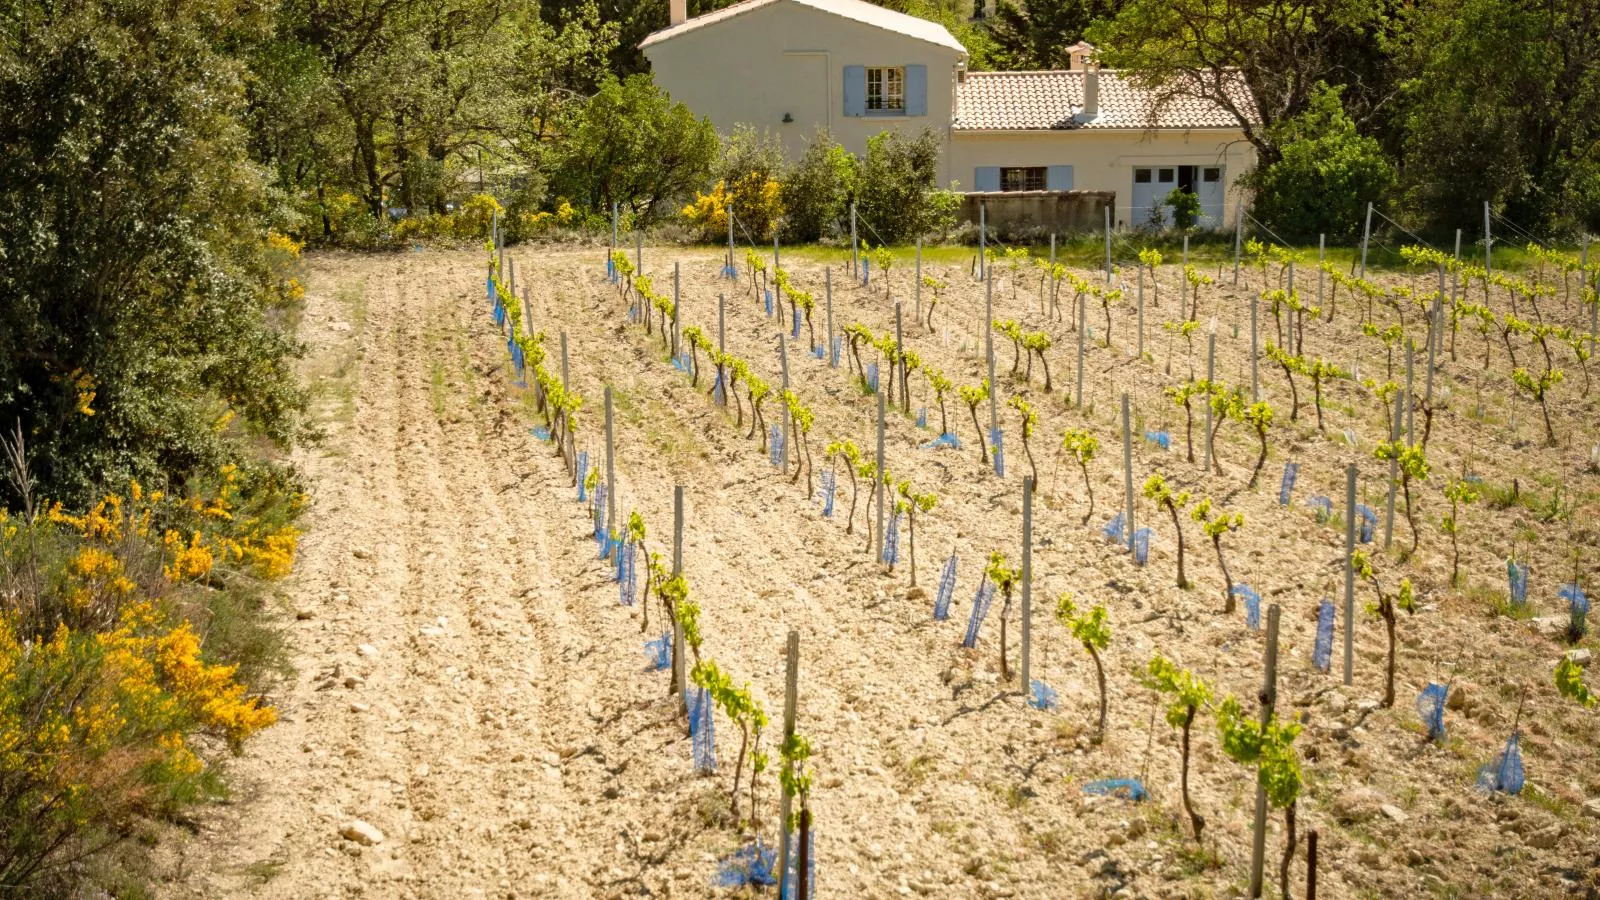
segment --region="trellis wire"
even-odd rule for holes
[[[777,860],[776,848],[767,848],[759,838],[755,842],[741,847],[722,859],[718,873],[713,880],[714,886],[726,888],[767,887],[778,884],[775,871]]]
[[[1137,802],[1148,800],[1148,793],[1140,781],[1136,779],[1105,779],[1086,783],[1083,788],[1083,793],[1104,796],[1113,796]]]
[[[1290,502],[1297,477],[1299,464],[1291,461],[1285,463],[1279,495],[1279,506],[1288,506]]]
[[[659,638],[648,641],[644,644],[649,669],[656,671],[663,671],[670,667],[672,634],[668,632],[662,634]]]
[[[952,601],[956,578],[958,555],[953,553],[944,564],[936,597],[933,615],[934,619],[938,621],[948,620],[949,615],[949,608]]]
[[[1103,535],[1111,542],[1117,544],[1125,543],[1124,537],[1125,533],[1125,513],[1119,511],[1102,529]]]
[[[1527,583],[1529,571],[1527,565],[1508,559],[1507,566],[1510,599],[1512,604],[1518,606],[1526,606],[1527,598]]]
[[[774,424],[769,427],[769,458],[771,466],[779,468],[783,467],[783,450],[784,436],[778,425]]]
[[[1319,608],[1317,631],[1313,654],[1313,663],[1316,668],[1324,673],[1329,673],[1331,666],[1331,655],[1334,635],[1335,617],[1335,605],[1330,599],[1323,599]]]
[[[1169,432],[1165,431],[1158,431],[1146,430],[1144,436],[1147,441],[1159,447],[1163,450],[1170,450],[1171,442],[1171,438]]]
[[[1040,680],[1034,678],[1031,682],[1031,688],[1028,705],[1037,710],[1048,711],[1056,709],[1058,705],[1058,693],[1052,688]]]
[[[1140,566],[1146,565],[1148,561],[1148,555],[1152,534],[1150,528],[1146,527],[1137,529],[1134,533],[1134,545],[1133,550],[1135,563]]]
[[[1320,524],[1324,524],[1331,520],[1333,511],[1333,501],[1328,497],[1319,495],[1311,497],[1308,503],[1314,513],[1316,521]]]
[[[896,513],[890,521],[886,530],[883,548],[882,562],[892,566],[898,562],[898,550],[900,514]]]
[[[1512,795],[1519,794],[1524,784],[1524,769],[1520,752],[1518,732],[1514,729],[1503,750],[1489,763],[1479,769],[1476,781],[1476,787],[1491,793],[1497,792]]]
[[[822,516],[827,517],[832,517],[834,509],[834,504],[836,489],[836,474],[831,468],[821,473],[820,482],[820,489],[823,505]]]
[[[1261,625],[1260,616],[1260,595],[1246,583],[1234,583],[1230,589],[1230,593],[1243,598],[1244,602],[1247,627],[1253,630],[1260,630]]]
[[[694,770],[696,774],[714,773],[716,769],[716,760],[714,738],[714,720],[709,691],[704,687],[696,689],[689,697],[689,712]]]
[[[1568,583],[1562,585],[1558,593],[1558,598],[1566,600],[1569,605],[1570,624],[1569,633],[1574,640],[1581,639],[1587,632],[1586,617],[1591,605],[1590,601],[1577,583]]]
[[[1416,709],[1425,727],[1428,740],[1442,743],[1445,737],[1443,715],[1448,693],[1448,686],[1430,682],[1421,692],[1416,701]]]
[[[975,597],[973,607],[968,626],[963,642],[963,647],[970,648],[975,648],[980,629],[993,598],[994,584],[986,579],[981,584]]]

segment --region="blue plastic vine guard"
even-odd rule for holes
[[[1364,504],[1358,504],[1356,511],[1361,520],[1358,527],[1358,540],[1362,543],[1370,543],[1373,539],[1377,521],[1376,512],[1370,507]]]
[[[776,848],[765,847],[758,837],[755,842],[741,847],[719,860],[719,870],[713,881],[713,886],[725,888],[754,888],[775,886],[778,882],[775,871],[777,859]]]
[[[671,632],[661,634],[659,638],[645,642],[644,646],[647,657],[647,669],[655,671],[661,671],[670,667],[671,649]]]
[[[955,586],[958,558],[958,554],[952,554],[947,560],[943,568],[934,608],[933,616],[935,620],[940,621],[947,620]]]
[[[548,427],[540,425],[530,429],[531,434],[539,441],[549,441],[551,438],[551,433]]]
[[[819,492],[822,498],[823,506],[823,517],[832,517],[834,509],[834,502],[836,490],[836,474],[831,468],[821,474]]]
[[[1134,534],[1134,544],[1133,551],[1135,563],[1140,566],[1146,565],[1148,561],[1148,556],[1152,533],[1149,527],[1137,529]]]
[[[1163,431],[1155,431],[1147,430],[1145,433],[1145,439],[1163,450],[1169,450],[1171,441],[1169,432]]]
[[[860,260],[862,275],[862,282],[863,286],[868,286],[870,279],[870,260],[865,257]]]
[[[996,428],[991,430],[990,436],[993,449],[993,462],[997,477],[1004,477],[1004,461],[1003,430]]]
[[[866,381],[870,393],[875,394],[879,391],[879,372],[877,363],[868,363]]]
[[[1259,630],[1261,626],[1260,619],[1260,595],[1247,584],[1235,583],[1230,587],[1230,593],[1243,598],[1244,602],[1247,627],[1253,630]]]
[[[974,648],[983,622],[993,598],[994,588],[992,583],[986,577],[981,584],[975,597],[974,603],[967,630],[963,642],[963,647]]]
[[[899,525],[902,516],[896,513],[890,521],[886,530],[883,551],[882,562],[892,566],[898,562]]]
[[[919,449],[928,450],[944,448],[950,448],[959,449],[961,445],[958,438],[952,433],[947,432],[932,440],[925,442],[919,445]]]
[[[1508,559],[1507,566],[1510,599],[1513,605],[1522,606],[1527,604],[1527,584],[1529,571],[1528,566]]]
[[[831,349],[830,365],[837,366],[840,360],[842,349],[842,337],[835,337],[832,342]]]
[[[917,413],[916,422],[918,428],[926,428],[927,426],[926,407],[919,407]]]
[[[770,425],[769,436],[769,462],[774,467],[781,468],[783,464],[784,434],[777,424]]]
[[[576,464],[575,468],[578,474],[577,480],[577,500],[581,502],[587,499],[586,475],[588,474],[588,453],[585,449],[577,452]]]
[[[1113,796],[1137,802],[1148,800],[1148,793],[1140,781],[1136,779],[1105,779],[1084,784],[1083,793],[1105,796]]]
[[[1313,510],[1316,521],[1320,524],[1325,524],[1332,518],[1333,508],[1333,503],[1330,497],[1318,495],[1310,498],[1307,505]]]
[[[1125,535],[1124,512],[1119,512],[1101,529],[1104,536],[1110,541],[1119,545],[1125,543]]]
[[[1336,613],[1335,606],[1331,600],[1323,598],[1319,608],[1318,623],[1313,655],[1313,663],[1316,668],[1324,673],[1330,672],[1331,658]]]
[[[1492,793],[1519,794],[1524,784],[1524,770],[1520,750],[1518,733],[1513,731],[1504,748],[1492,761],[1479,769],[1476,781],[1476,788]]]
[[[716,769],[716,761],[714,737],[714,720],[709,692],[704,688],[696,688],[690,695],[688,700],[694,771],[698,774],[714,773]]]
[[[1031,682],[1031,690],[1028,705],[1037,710],[1048,711],[1056,709],[1058,705],[1058,695],[1056,691],[1040,680],[1034,678]]]
[[[769,317],[773,315],[773,296],[770,288],[764,290],[765,302],[765,314]]]
[[[797,339],[800,337],[801,317],[801,313],[797,307],[792,312],[792,324],[791,337]]]
[[[1279,496],[1279,506],[1288,506],[1291,499],[1299,468],[1299,464],[1291,461],[1285,464]]]
[[[1417,711],[1425,728],[1428,740],[1440,742],[1445,739],[1445,730],[1443,722],[1443,716],[1449,688],[1444,685],[1430,682],[1420,693],[1416,702]]]
[[[1586,618],[1591,606],[1591,602],[1577,583],[1562,584],[1557,597],[1568,602],[1570,619],[1569,636],[1575,639],[1583,637],[1587,632]]]

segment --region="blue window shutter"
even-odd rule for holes
[[[1073,167],[1069,165],[1053,165],[1048,167],[1046,189],[1053,191],[1068,191],[1073,189]]]
[[[866,104],[865,79],[865,66],[845,66],[843,83],[844,111],[844,116],[864,116]]]
[[[1000,167],[977,167],[975,173],[974,190],[979,192],[1000,191]]]
[[[907,116],[927,116],[927,69],[925,65],[907,65],[905,69],[905,111]]]

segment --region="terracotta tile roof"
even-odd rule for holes
[[[1236,119],[1216,102],[1191,97],[1174,97],[1156,110],[1156,94],[1138,86],[1111,70],[1099,72],[1099,115],[1092,120],[1075,118],[1083,109],[1085,71],[968,72],[956,91],[954,130],[1042,130],[1101,129],[1182,129],[1239,127]],[[1238,87],[1240,100],[1248,96],[1242,83]]]
[[[745,0],[730,6],[699,16],[649,35],[638,46],[644,48],[705,26],[713,24],[780,2],[792,2],[848,19],[951,49],[965,56],[966,50],[943,25],[882,7],[864,0]]]

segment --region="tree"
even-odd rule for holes
[[[1024,6],[1009,0],[999,0],[989,26],[995,45],[991,59],[995,68],[1014,70],[1047,70],[1072,68],[1074,61],[1067,51],[1070,46],[1082,40],[1089,26],[1095,21],[1113,16],[1123,4],[1120,0],[1031,0]]]
[[[718,151],[717,135],[708,118],[697,120],[685,105],[673,102],[647,75],[634,75],[620,81],[609,77],[576,117],[575,126],[551,177],[553,189],[593,209],[610,209],[613,201],[631,212],[641,224],[651,222],[706,181]]]
[[[1362,32],[1379,21],[1380,8],[1341,0],[1246,0],[1224,3],[1213,0],[1129,0],[1113,18],[1100,20],[1089,28],[1089,39],[1099,47],[1100,62],[1156,93],[1156,109],[1188,99],[1207,100],[1227,111],[1257,150],[1262,167],[1271,167],[1282,156],[1274,126],[1307,108],[1317,84],[1335,72],[1347,42],[1359,42]]]
[[[1107,714],[1107,696],[1104,669],[1099,654],[1108,647],[1111,634],[1107,619],[1107,610],[1102,604],[1096,604],[1085,614],[1079,616],[1071,594],[1064,593],[1058,598],[1057,617],[1082,645],[1093,661],[1096,672],[1099,697],[1099,711],[1095,743],[1101,743],[1104,739]]]
[[[1082,520],[1082,524],[1087,524],[1093,512],[1094,500],[1091,481],[1088,471],[1088,464],[1095,456],[1099,447],[1099,440],[1086,429],[1069,429],[1064,432],[1062,448],[1073,457],[1080,467],[1089,501],[1088,507]]]
[[[1184,562],[1184,553],[1185,545],[1179,512],[1189,503],[1190,495],[1187,491],[1173,492],[1163,476],[1159,473],[1154,473],[1148,478],[1143,487],[1144,496],[1170,512],[1177,538],[1177,588],[1186,589],[1191,586],[1185,575]]]
[[[1248,180],[1257,193],[1253,212],[1266,226],[1279,233],[1299,237],[1325,234],[1334,239],[1353,239],[1363,223],[1367,202],[1382,200],[1394,178],[1394,169],[1376,139],[1361,135],[1341,104],[1341,88],[1318,82],[1309,96],[1304,110],[1276,125],[1270,137],[1281,153],[1279,160],[1256,169]]]
[[[856,199],[859,216],[865,219],[884,243],[901,243],[951,226],[960,203],[959,196],[936,188],[941,142],[940,135],[928,128],[910,138],[893,129],[887,129],[868,138],[866,155],[860,166]]]
[[[782,180],[782,201],[785,212],[783,231],[786,240],[808,244],[837,233],[847,210],[849,198],[856,190],[858,162],[856,157],[835,141],[825,129],[819,126],[800,158],[786,171]]]
[[[244,87],[239,67],[220,52],[223,32],[247,42],[260,24],[233,7],[164,6],[140,0],[117,0],[65,7],[23,0],[0,23],[6,49],[0,77],[0,298],[0,422],[25,436],[36,495],[77,505],[132,477],[153,484],[182,485],[190,476],[236,462],[253,481],[283,480],[285,473],[256,462],[246,444],[254,440],[285,447],[304,433],[305,400],[291,369],[299,348],[272,324],[293,300],[267,267],[266,197],[238,124]],[[15,484],[0,485],[0,502],[15,501]]]
[[[1165,717],[1168,724],[1181,729],[1181,763],[1180,784],[1183,807],[1190,819],[1192,836],[1196,841],[1200,840],[1205,821],[1194,809],[1189,792],[1189,768],[1192,725],[1199,711],[1209,703],[1212,695],[1211,686],[1188,670],[1181,669],[1158,653],[1150,661],[1142,679],[1145,686],[1171,698],[1167,707]]]

